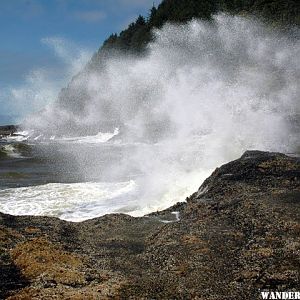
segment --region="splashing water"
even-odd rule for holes
[[[182,200],[197,189],[203,180],[218,165],[239,156],[247,149],[255,149],[287,152],[294,151],[299,145],[299,104],[300,52],[299,31],[295,30],[292,37],[287,33],[280,33],[254,20],[220,14],[210,23],[195,20],[185,25],[166,25],[155,33],[155,39],[143,57],[112,55],[96,71],[86,70],[79,74],[60,95],[59,99],[37,116],[32,116],[25,123],[25,127],[45,136],[84,135],[90,136],[92,132],[113,132],[114,128],[120,128],[120,133],[106,143],[110,146],[122,149],[116,160],[110,159],[106,168],[101,167],[99,149],[94,147],[93,154],[83,160],[84,153],[76,147],[69,146],[83,175],[100,172],[103,178],[134,179],[139,191],[137,197],[141,213],[147,207],[164,208]],[[65,171],[68,166],[62,166],[61,172]],[[104,148],[100,151],[110,151]],[[90,200],[84,199],[85,204]]]

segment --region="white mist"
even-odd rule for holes
[[[111,146],[122,147],[122,154],[117,161],[111,160],[108,168],[102,169],[100,163],[98,168],[97,159],[101,157],[100,149],[95,148],[93,155],[82,160],[83,152],[77,148],[69,145],[69,149],[77,159],[81,172],[85,174],[101,172],[102,176],[115,179],[116,174],[129,180],[134,179],[137,189],[134,209],[126,209],[126,198],[123,210],[133,215],[138,215],[158,209],[162,209],[184,199],[197,189],[214,168],[227,161],[237,158],[247,149],[252,149],[287,152],[294,151],[299,144],[300,50],[300,43],[295,31],[292,38],[256,21],[241,17],[233,17],[222,14],[215,16],[212,23],[195,20],[185,25],[165,25],[163,29],[155,31],[155,40],[149,47],[147,54],[141,58],[116,55],[109,58],[98,71],[84,71],[70,82],[67,94],[62,94],[58,100],[38,116],[33,116],[25,123],[26,127],[48,136],[75,136],[84,133],[90,136],[92,131],[113,132],[117,126],[120,130],[118,138],[109,142]],[[103,213],[116,211],[113,207]]]

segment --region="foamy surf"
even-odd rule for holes
[[[174,180],[172,185],[166,181],[167,189],[162,190],[157,186],[153,186],[153,192],[146,191],[143,185],[144,179],[131,180],[122,182],[96,182],[74,183],[50,183],[42,185],[13,188],[7,188],[0,191],[0,212],[16,215],[24,215],[47,216],[57,217],[63,220],[77,222],[86,220],[112,213],[122,213],[137,217],[143,216],[156,211],[160,211],[168,208],[178,202],[182,202],[198,188],[200,183],[211,171],[192,173],[181,177],[178,173],[178,180]]]
[[[166,208],[195,192],[211,170],[223,163],[237,158],[247,149],[257,149],[269,151],[292,152],[299,148],[299,91],[297,87],[299,72],[299,39],[291,39],[249,18],[233,17],[221,14],[214,17],[211,24],[195,20],[185,25],[179,26],[168,24],[154,33],[155,37],[145,56],[133,57],[112,56],[107,59],[104,67],[83,73],[71,82],[66,90],[68,97],[61,97],[42,112],[29,117],[23,124],[24,128],[34,129],[34,133],[19,133],[21,138],[31,145],[37,157],[32,174],[33,184],[30,180],[7,182],[12,189],[2,193],[1,200],[7,212],[15,214],[28,214],[51,215],[70,220],[81,220],[98,216],[106,213],[121,212],[136,216]],[[66,186],[62,184],[23,188],[22,192],[29,193],[26,200],[16,187],[21,185],[41,184],[40,176],[43,184],[55,181],[71,182],[118,182],[110,185],[106,197],[101,192],[104,186],[93,189],[88,183],[82,183],[79,191],[74,192],[74,185]],[[139,190],[112,197],[107,196],[119,189],[118,184],[134,178]],[[94,135],[96,128],[108,128],[109,123],[122,128],[122,137],[118,140],[112,138],[120,133],[113,127]],[[15,168],[19,172],[18,167],[26,173],[29,169],[22,160],[15,160]],[[76,95],[80,92],[86,96],[73,99],[72,95]],[[19,139],[14,135],[8,139]],[[80,136],[83,131],[88,136]],[[80,100],[80,105],[73,104]]]
[[[50,140],[58,142],[78,143],[79,144],[95,144],[108,142],[111,139],[119,134],[119,129],[117,128],[115,128],[114,132],[105,132],[107,133],[100,132],[96,135],[86,136],[72,137],[68,137],[56,138],[52,136],[50,139]]]
[[[37,143],[37,142],[44,143],[42,142],[50,143],[48,142],[55,143],[63,143],[86,144],[94,144],[103,143],[107,142],[119,134],[119,128],[115,128],[113,132],[99,132],[95,135],[80,136],[68,137],[57,137],[54,135],[48,136],[44,134],[37,134],[34,130],[26,131],[20,131],[16,132],[12,135],[6,137],[1,140],[5,141],[9,143],[18,142],[24,142]]]
[[[1,139],[7,142],[23,142],[28,140],[32,136],[34,131],[18,131],[13,134],[5,137]]]
[[[81,221],[104,215],[108,213],[117,212],[126,206],[129,210],[134,209],[137,204],[133,197],[137,190],[136,183],[132,180],[127,182],[113,183],[96,183],[92,182],[82,183],[51,183],[43,185],[5,189],[0,191],[0,212],[16,215],[38,215],[58,217],[61,219],[71,221]]]
[[[0,148],[0,152],[6,156],[10,158],[23,158],[22,154],[19,151],[15,146],[14,144],[8,144],[6,145],[5,145]]]

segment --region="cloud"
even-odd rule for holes
[[[91,10],[89,11],[78,11],[73,13],[73,18],[77,20],[86,22],[90,23],[94,23],[99,22],[105,19],[106,17],[106,13],[100,10]]]

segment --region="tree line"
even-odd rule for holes
[[[184,23],[194,18],[199,18],[205,20],[210,20],[214,14],[222,11],[232,14],[239,14],[243,15],[248,14],[254,15],[262,18],[271,23],[278,25],[300,25],[300,0],[163,0],[157,7],[153,6],[146,17],[140,15],[136,20],[129,25],[127,29],[123,30],[119,34],[115,33],[109,36],[104,42],[102,46],[99,50],[93,57],[90,66],[94,64],[100,63],[101,59],[106,53],[114,50],[126,53],[130,53],[139,54],[143,52],[152,37],[151,33],[153,28],[160,28],[167,22],[180,23]]]

